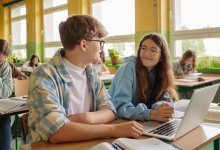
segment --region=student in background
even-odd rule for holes
[[[100,56],[101,59],[97,60],[96,64],[95,62],[93,66],[95,67],[94,68],[99,75],[102,76],[100,75],[110,74],[109,70],[108,69],[105,64],[106,59],[105,61],[105,55],[104,51],[101,51]]]
[[[31,67],[35,68],[35,67],[39,66],[40,62],[40,60],[38,56],[34,54],[33,54],[30,60],[31,61],[29,61],[22,65],[24,66],[21,67]]]
[[[116,108],[117,112],[117,117],[120,118],[145,121],[146,120],[167,121],[172,118],[173,110],[173,98],[178,100],[178,96],[176,90],[175,91],[174,79],[168,46],[166,41],[160,34],[154,33],[150,33],[152,34],[145,35],[140,42],[139,47],[137,53],[137,57],[131,56],[125,59],[124,62],[117,71],[113,80],[110,87],[109,92],[112,98],[112,101]]]
[[[179,60],[175,60],[173,63],[173,69],[175,77],[175,78],[179,79],[183,78],[188,75],[189,75],[194,72],[196,72],[196,52],[192,50],[186,50],[183,55],[181,59]]]
[[[98,59],[100,59],[99,53],[103,50],[104,42],[101,38],[105,36],[107,32],[101,23],[91,16],[85,15],[77,15],[67,18],[66,21],[60,23],[59,28],[61,42],[64,48],[59,49],[55,54],[52,59],[36,68],[33,72],[30,78],[30,87],[27,102],[30,109],[28,122],[29,126],[29,133],[28,138],[29,142],[36,142],[43,141],[55,143],[78,141],[108,137],[130,137],[137,138],[143,133],[143,127],[138,122],[132,121],[115,125],[105,124],[115,120],[115,108],[110,99],[111,99],[102,82],[94,71],[91,63],[95,62]]]
[[[12,93],[13,89],[12,74],[11,69],[6,59],[8,56],[10,52],[9,45],[7,41],[2,39],[0,39],[0,100],[3,98],[8,98]],[[0,150],[9,150],[10,148],[11,135],[10,116],[0,116]]]

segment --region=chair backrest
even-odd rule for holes
[[[23,96],[28,94],[29,86],[29,79],[25,80],[22,80],[14,79],[14,85],[15,95],[16,97]]]

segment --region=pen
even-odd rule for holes
[[[114,143],[112,143],[112,147],[116,150],[122,150]]]
[[[118,144],[117,143],[113,143],[122,150],[129,150],[125,148],[124,148]]]

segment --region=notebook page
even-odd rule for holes
[[[154,150],[178,150],[178,148],[174,147],[174,146],[164,142],[156,138],[140,139],[139,140],[137,139],[121,138],[114,140],[113,143],[116,143],[123,147],[124,149],[133,150],[147,150],[145,149]]]

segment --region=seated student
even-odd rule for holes
[[[175,89],[174,81],[174,77],[170,60],[170,55],[169,51],[168,46],[165,39],[159,34],[155,33],[151,33],[144,36],[140,42],[139,47],[137,53],[137,57],[132,56],[125,58],[124,62],[117,71],[109,89],[110,96],[112,97],[112,101],[116,108],[117,112],[117,117],[122,118],[134,120],[139,120],[143,121],[146,120],[167,121],[172,118],[173,110],[173,102],[172,98],[178,99],[177,93]]]
[[[28,79],[28,76],[27,76],[16,68],[16,67],[13,63],[9,62],[8,62],[11,68],[12,72],[12,78],[17,78],[15,79],[23,80]]]
[[[97,73],[101,76],[101,75],[110,74],[110,73],[108,69],[105,64],[105,56],[104,51],[101,51],[100,56],[101,59],[97,60],[94,64],[93,62],[94,66],[93,64],[95,70],[96,70]]]
[[[38,56],[34,54],[33,54],[29,62],[28,60],[26,63],[24,63],[22,67],[34,67],[34,68],[38,66],[39,66],[40,62],[40,60]]]
[[[173,69],[175,78],[179,79],[183,78],[188,75],[189,75],[194,72],[196,72],[196,55],[195,51],[190,50],[186,50],[183,55],[181,59],[180,60],[176,60],[172,63],[173,65]]]
[[[0,100],[3,98],[8,98],[12,93],[13,89],[12,74],[11,69],[6,59],[10,52],[9,45],[7,41],[2,39],[0,39]],[[10,116],[0,116],[0,150],[10,150],[11,131],[10,120]]]
[[[134,121],[124,123],[115,125],[105,124],[115,120],[115,108],[110,99],[111,99],[102,82],[92,68],[91,63],[100,58],[99,53],[103,50],[104,42],[101,38],[105,36],[107,32],[101,23],[91,16],[85,15],[77,15],[68,18],[66,21],[60,23],[59,28],[61,42],[64,48],[59,49],[55,54],[52,59],[36,68],[33,72],[30,78],[30,87],[27,102],[30,109],[28,122],[29,126],[29,131],[28,140],[31,142],[44,141],[54,143],[78,141],[108,137],[130,137],[137,138],[143,133],[143,126]]]

